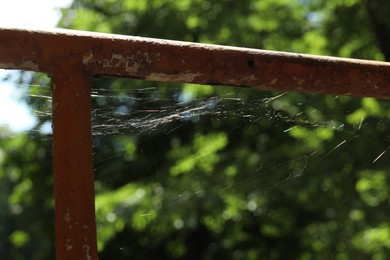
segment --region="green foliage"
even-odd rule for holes
[[[389,202],[389,189],[387,186],[388,181],[386,179],[386,173],[383,171],[375,171],[365,170],[360,173],[359,179],[356,183],[356,189],[360,196],[363,202],[372,207],[375,207],[384,202]]]
[[[17,248],[19,248],[23,246],[27,243],[28,243],[30,239],[29,235],[25,232],[17,230],[11,234],[10,239],[13,245]]]
[[[95,135],[94,143],[96,210],[100,259],[126,259],[132,257],[147,259],[339,259],[364,258],[385,259],[390,255],[388,215],[389,195],[389,166],[385,159],[389,148],[388,124],[390,117],[388,103],[376,99],[276,93],[184,84],[179,89],[171,84],[137,81],[101,79],[95,81],[95,88],[110,89],[117,99],[103,98],[93,101],[96,108],[117,108],[127,104],[120,100],[130,96],[136,100],[146,98],[142,88],[155,87],[160,99],[152,102],[154,111],[168,101],[186,106],[210,98],[227,100],[224,107],[236,113],[219,113],[219,118],[205,113],[204,121],[197,119],[170,123],[174,131],[128,132],[105,136]],[[83,30],[260,48],[264,49],[384,60],[388,46],[379,44],[375,20],[370,15],[375,8],[382,23],[390,24],[387,12],[390,4],[382,0],[315,1],[257,0],[234,1],[174,0],[75,0],[71,7],[63,10],[61,27]],[[53,259],[53,212],[50,144],[43,139],[21,136],[0,138],[0,201],[2,208],[0,219],[2,223],[0,253],[7,259]],[[47,101],[29,101],[34,109],[41,110]],[[135,109],[148,111],[148,105],[135,103]],[[46,82],[47,78],[35,76],[32,83]],[[31,93],[39,95],[42,90],[35,86]],[[137,90],[129,94],[128,85]],[[251,107],[240,108],[241,101]]]
[[[383,223],[376,227],[372,228],[368,228],[362,231],[355,236],[353,242],[356,248],[360,248],[366,252],[372,254],[374,259],[386,259],[388,255],[388,252],[390,248],[390,228],[388,224]]]
[[[32,139],[25,135],[18,135],[11,138],[3,135],[0,139],[0,204],[2,209],[0,215],[0,219],[2,226],[0,229],[1,245],[0,250],[1,257],[5,259],[40,259],[48,257],[50,258],[54,257],[54,253],[53,249],[54,243],[54,221],[52,191],[52,186],[50,144]]]
[[[170,156],[172,160],[178,162],[171,168],[170,172],[172,176],[176,176],[180,174],[190,173],[195,171],[199,171],[208,174],[212,174],[216,163],[218,162],[219,157],[216,153],[220,150],[226,147],[228,141],[226,134],[222,133],[217,133],[206,136],[198,134],[194,136],[192,147],[186,147],[180,146],[180,143],[176,143],[172,149]]]

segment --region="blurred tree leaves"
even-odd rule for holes
[[[53,191],[51,155],[51,148],[50,143],[29,139],[26,135],[22,134],[11,138],[2,135],[0,149],[0,199],[1,207],[0,220],[3,224],[0,230],[1,239],[0,250],[1,256],[5,259],[40,259],[48,257],[54,257],[54,253],[53,249],[54,243],[54,217],[53,206],[54,202],[51,194]]]
[[[199,99],[208,113],[204,113],[201,120],[195,117],[171,122],[169,126],[176,131],[123,132],[94,136],[96,211],[100,255],[101,259],[126,259],[130,257],[145,259],[296,259],[335,259],[365,258],[386,259],[389,254],[389,227],[387,223],[389,202],[389,166],[385,159],[390,145],[387,129],[389,125],[388,103],[376,99],[277,93],[185,84],[179,87],[168,84],[119,79],[96,79],[95,88],[112,91],[105,98],[93,100],[96,110],[106,107],[127,111],[158,110],[166,100],[185,108],[197,105]],[[387,42],[389,18],[386,12],[390,4],[383,0],[314,1],[262,0],[229,1],[173,0],[75,0],[70,9],[64,9],[60,26],[74,29],[278,50],[380,60],[388,59],[390,51]],[[2,239],[0,251],[6,258],[27,259],[53,258],[53,228],[46,224],[53,221],[52,211],[50,145],[41,139],[30,139],[22,135],[15,138],[1,138],[0,154],[1,203],[8,212],[0,214],[4,225],[0,232]],[[41,111],[42,102],[30,101],[32,107]],[[153,98],[144,90],[151,87],[156,89]],[[136,100],[148,99],[154,102],[141,103]],[[126,92],[130,84],[134,92]],[[231,109],[236,113],[222,113]],[[33,83],[43,79],[35,77]]]

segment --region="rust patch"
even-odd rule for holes
[[[163,73],[152,73],[146,76],[145,75],[145,80],[161,81],[176,82],[192,82],[198,77],[202,76],[202,74],[200,73],[184,73],[171,75],[167,75]]]
[[[90,75],[101,75],[120,76],[163,81],[188,82],[202,84],[209,82],[214,82],[219,85],[231,85],[241,87],[249,87],[283,91],[292,91],[340,95],[367,96],[381,98],[390,98],[390,63],[280,52],[214,45],[145,38],[66,30],[57,30],[49,31],[0,28],[0,67],[12,69],[24,69],[45,72],[52,75],[56,67],[71,59],[75,66],[81,65],[84,70]]]

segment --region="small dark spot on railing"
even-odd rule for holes
[[[255,61],[252,59],[248,59],[247,61],[247,65],[250,67],[254,67],[255,65]]]

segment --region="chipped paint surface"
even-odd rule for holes
[[[145,75],[145,80],[164,81],[183,82],[193,82],[196,77],[202,76],[202,74],[200,73],[183,73],[174,75],[170,75],[162,73],[152,73],[146,76]]]
[[[82,62],[85,66],[86,65],[90,64],[94,57],[92,51],[90,51],[90,52],[82,57]]]
[[[256,81],[257,77],[254,75],[251,75],[247,76],[241,79],[242,82],[251,82]]]
[[[0,59],[0,68],[5,69],[12,69],[16,67],[14,63],[8,63],[2,62]]]
[[[138,58],[133,55],[127,56],[120,54],[116,53],[112,53],[109,59],[106,58],[102,60],[95,57],[92,51],[82,57],[82,63],[85,65],[98,64],[105,68],[124,68],[127,73],[132,74],[136,74],[140,70],[141,66],[142,59]],[[144,53],[144,59],[147,63],[151,63],[152,59],[150,58],[148,53]]]
[[[72,251],[73,249],[73,245],[72,247],[70,239],[66,239],[65,247],[66,251]]]
[[[304,84],[305,82],[305,80],[303,79],[298,80],[297,82],[299,86]]]
[[[29,60],[23,61],[19,66],[14,65],[16,64],[11,62],[9,63],[5,63],[0,60],[0,68],[8,69],[17,69],[18,66],[20,68],[18,69],[22,69],[35,71],[39,71],[39,67],[36,62],[32,60]]]
[[[113,53],[111,57],[111,59],[105,59],[103,62],[103,67],[117,66],[126,65],[127,65],[128,59],[124,56],[120,54]]]
[[[209,82],[215,82],[216,84],[252,87],[264,86],[264,88],[282,91],[298,91],[328,94],[343,94],[347,92],[355,96],[368,96],[380,98],[390,98],[390,64],[385,62],[370,61],[282,52],[269,51],[234,47],[127,36],[64,30],[45,31],[41,30],[29,30],[6,28],[0,28],[0,67],[12,69],[27,69],[45,72],[52,75],[57,66],[62,66],[71,60],[75,65],[80,64],[80,68],[85,67],[85,72],[89,75],[103,75],[133,77],[167,81],[183,81],[202,84]],[[353,91],[345,90],[352,82],[354,86]],[[27,39],[22,45],[19,39]],[[318,88],[318,86],[326,84],[326,87]],[[2,42],[8,42],[5,46]]]
[[[149,53],[145,52],[147,53],[144,53],[145,61],[149,64],[153,63],[152,62],[152,60],[150,56],[149,57]]]
[[[84,259],[89,260],[93,259],[92,258],[92,256],[90,254],[90,249],[91,249],[89,245],[85,244],[82,246],[82,247],[85,254],[84,257]]]
[[[135,54],[127,56],[117,53],[112,53],[110,58],[101,59],[97,59],[94,55],[92,51],[82,57],[82,62],[84,65],[99,64],[104,68],[117,68],[119,69],[124,68],[127,73],[131,75],[136,74],[141,70],[141,64],[151,64],[153,61],[148,52],[142,53],[139,51]]]
[[[64,220],[69,223],[71,221],[70,214],[68,213],[66,213],[65,217],[64,215]]]
[[[297,82],[298,86],[298,89],[304,84],[306,80],[302,78],[296,77],[292,77],[293,80]]]
[[[21,65],[22,67],[30,69],[35,71],[39,69],[38,65],[33,61],[31,60],[26,60],[28,61],[24,61]]]
[[[236,85],[237,83],[238,82],[234,79],[228,79],[227,82],[228,85]]]

